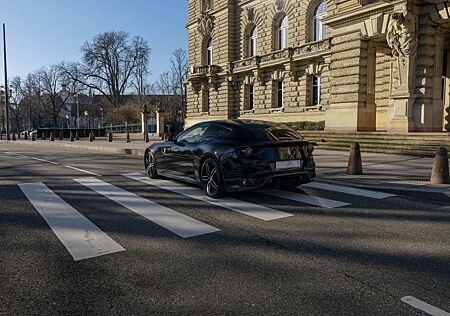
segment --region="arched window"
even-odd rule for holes
[[[213,42],[212,38],[210,38],[207,43],[207,47],[206,51],[207,57],[207,65],[212,65],[213,61]]]
[[[285,49],[288,47],[288,18],[289,17],[285,16],[281,20],[279,24],[278,33],[278,50]]]
[[[257,28],[255,25],[251,31],[249,35],[249,57],[253,57],[257,55],[257,45],[258,37]]]
[[[316,41],[322,40],[326,38],[327,38],[327,26],[323,25],[322,23],[322,19],[326,17],[327,13],[327,7],[325,2],[323,1],[316,6],[314,13],[314,21],[313,19],[314,29],[313,40]]]

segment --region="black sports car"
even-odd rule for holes
[[[272,189],[284,187],[293,187],[309,182],[316,176],[313,155],[314,146],[295,131],[285,125],[265,121],[245,120],[222,120],[204,122],[194,125],[168,141],[155,143],[149,146],[145,152],[144,163],[147,174],[151,178],[162,176],[190,182],[200,184],[207,195],[214,198],[221,198],[228,192],[256,189]]]

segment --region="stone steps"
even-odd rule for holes
[[[357,142],[361,145],[361,151],[385,153],[420,156],[434,156],[437,147],[442,146],[450,149],[450,137],[447,133],[399,134],[391,134],[379,132],[341,133],[317,131],[301,131],[300,133],[308,140],[318,143],[318,148],[325,149],[348,151],[352,143]]]

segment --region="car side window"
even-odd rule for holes
[[[207,129],[208,125],[199,125],[201,126],[193,127],[193,128],[186,131],[177,137],[177,142],[184,143],[197,143],[201,140],[202,136]]]
[[[217,125],[210,125],[204,133],[202,137],[202,140],[207,140],[217,138],[222,138],[230,134],[231,130],[228,129]]]

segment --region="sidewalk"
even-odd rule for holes
[[[349,152],[322,150],[317,147],[314,153],[318,175],[316,180],[335,184],[375,190],[444,202],[450,202],[450,185],[431,185],[429,182],[434,158],[395,155],[391,154],[368,153],[362,152],[363,175],[355,176],[350,176],[346,174]],[[96,137],[96,141],[90,142],[86,139],[71,142],[67,139],[60,141],[38,140],[34,142],[30,140],[9,141],[18,145],[55,147],[100,152],[126,154],[143,157],[145,149],[153,142],[147,143],[141,139],[140,135],[133,135],[131,140],[128,144],[124,137],[116,137],[112,143],[108,142],[106,137]],[[0,144],[0,148],[6,141],[2,140]]]
[[[382,191],[400,195],[404,195],[444,202],[450,202],[450,185],[431,185],[429,182],[431,174],[434,158],[396,155],[392,154],[366,153],[362,152],[363,175],[346,175],[349,152],[325,150],[316,149],[314,153],[317,166],[317,180],[340,185],[352,186],[367,189]]]

